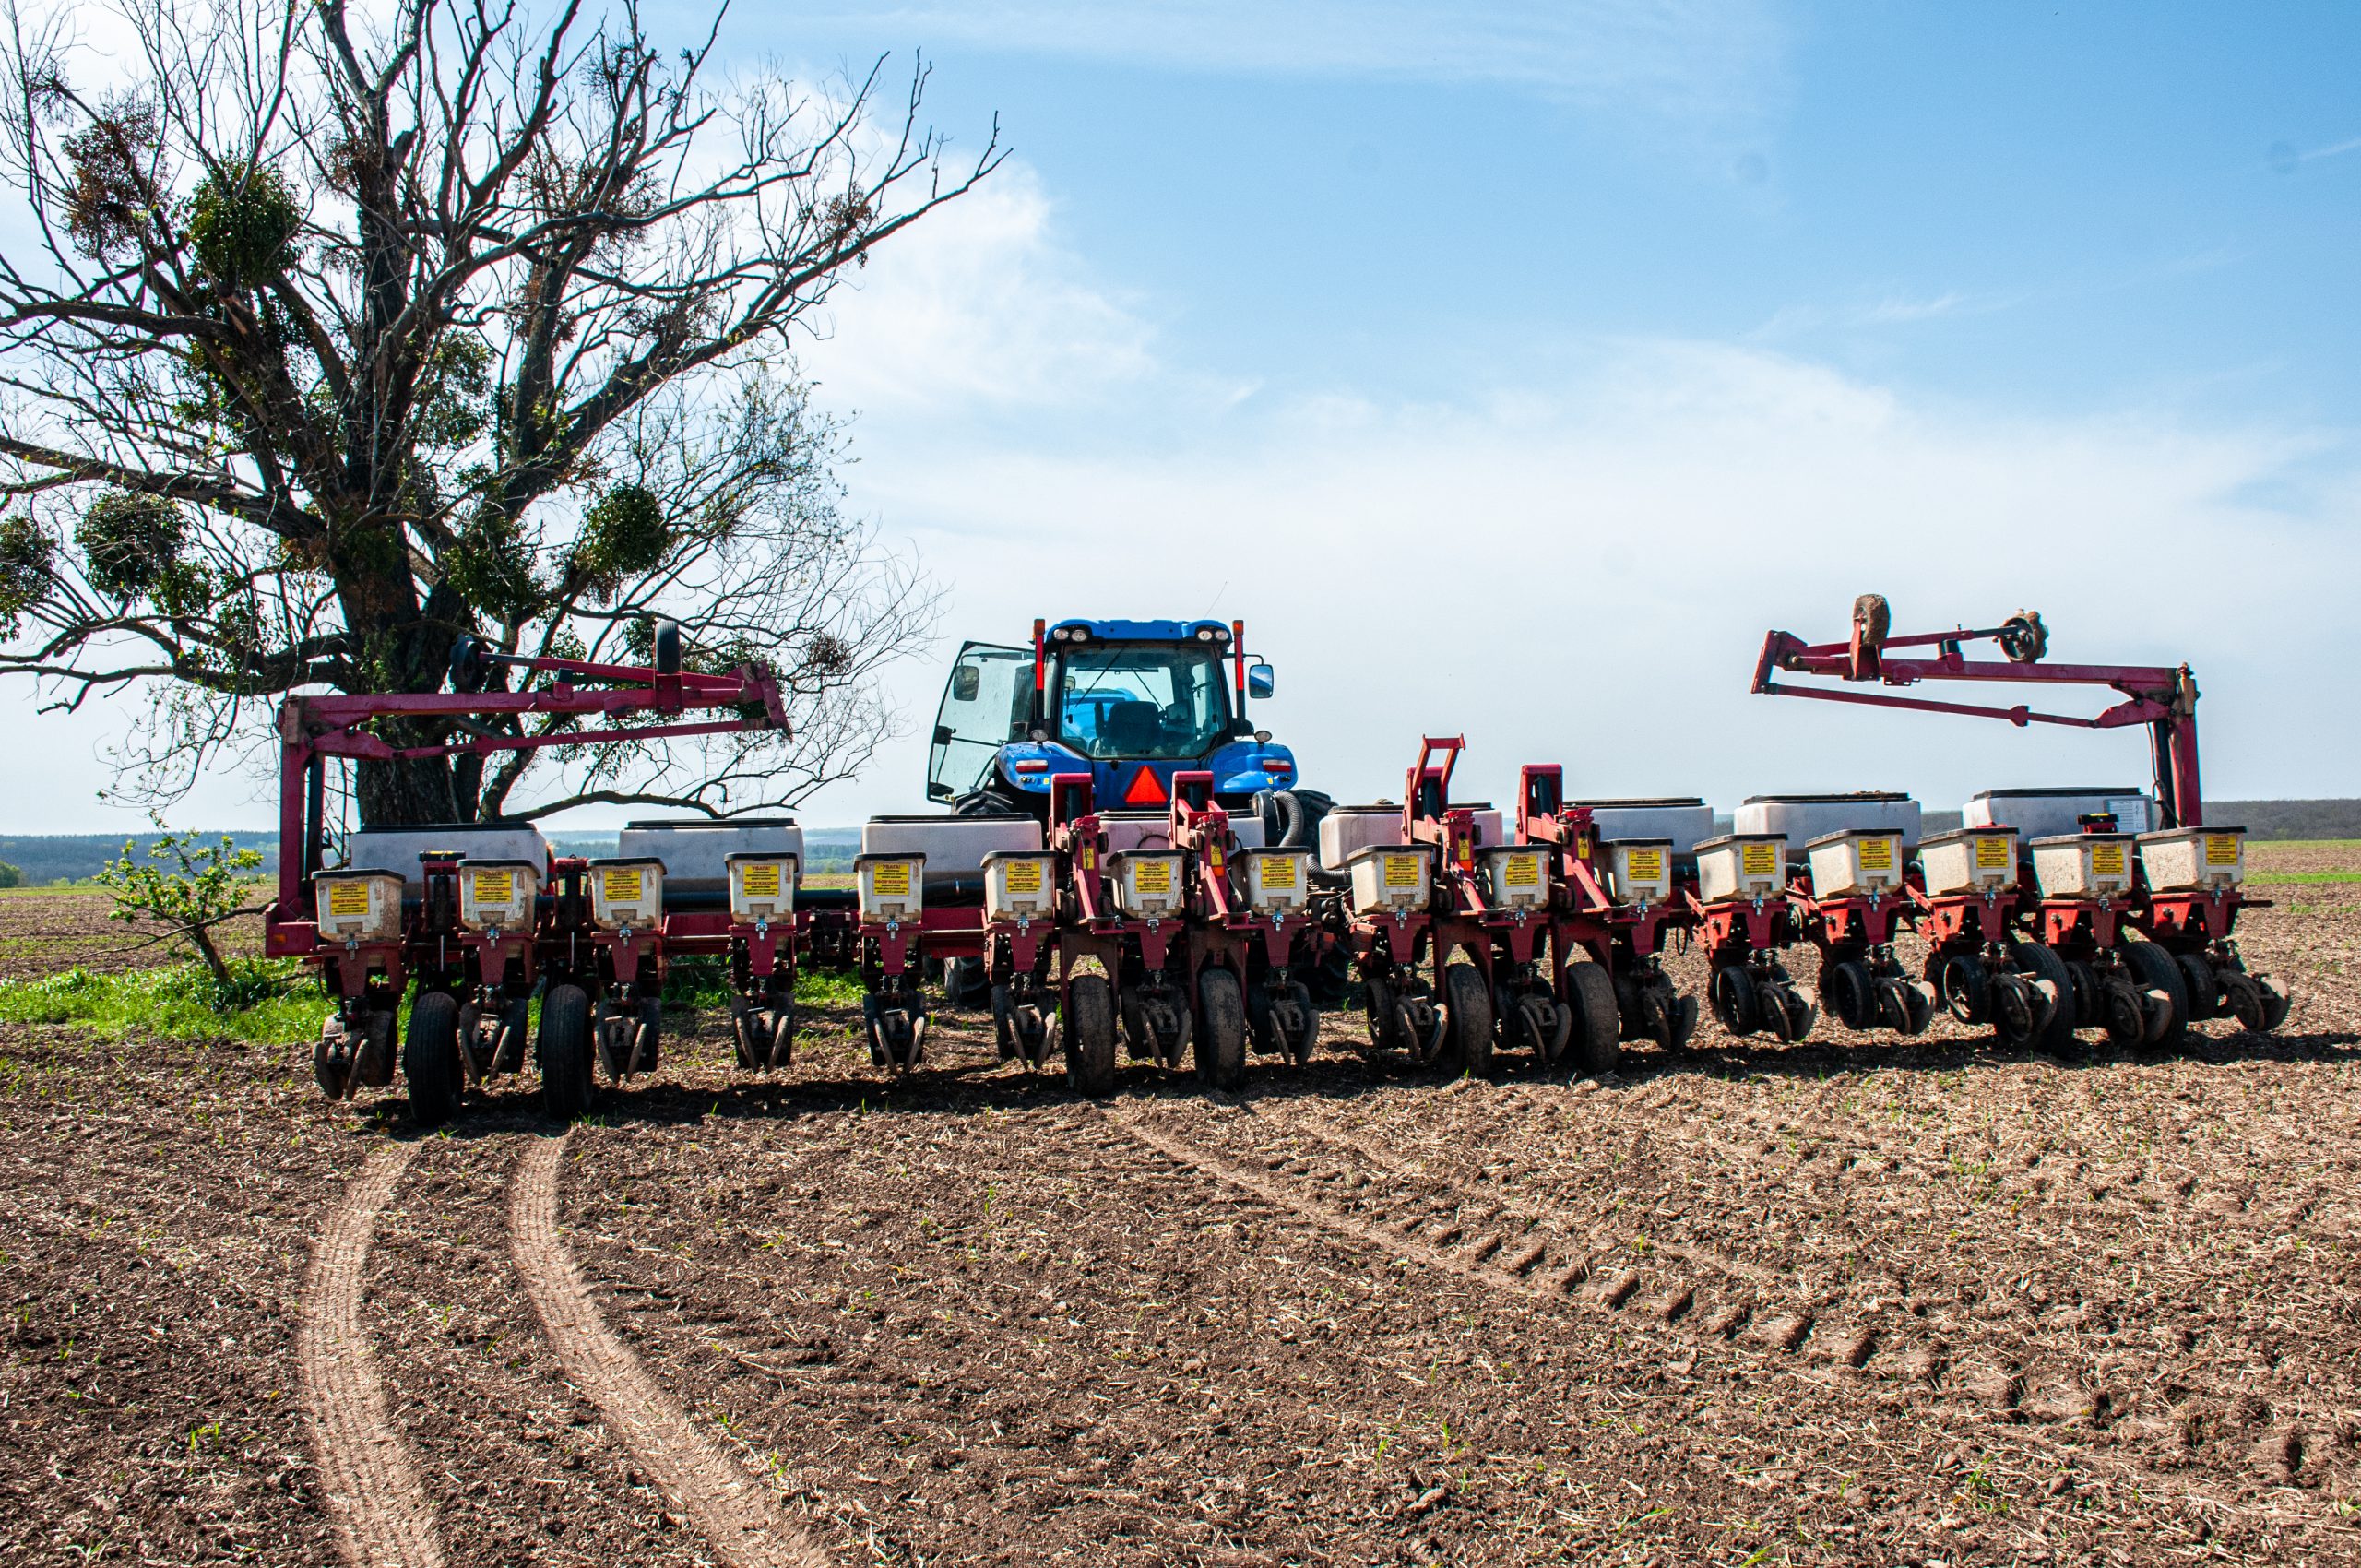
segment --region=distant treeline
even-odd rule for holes
[[[42,885],[88,880],[120,856],[127,840],[136,846],[135,854],[143,857],[160,836],[152,833],[16,836],[0,835],[0,864],[18,869],[24,885]],[[849,871],[858,848],[859,828],[806,829],[806,871],[819,873]],[[614,834],[560,834],[550,835],[552,846],[560,854],[593,857],[614,855],[618,842]],[[238,848],[258,850],[263,856],[265,875],[277,873],[279,836],[276,832],[246,833],[230,832]],[[208,844],[221,836],[216,831],[197,836]],[[0,873],[0,887],[11,885],[4,873]]]
[[[0,836],[0,863],[16,868],[28,886],[89,880],[121,853],[127,837],[142,856],[158,837],[153,834],[132,835]],[[2243,826],[2258,839],[2361,839],[2361,800],[2207,802],[2207,819],[2216,824]],[[813,828],[805,831],[807,873],[847,873],[858,849],[859,828]],[[614,835],[556,834],[551,841],[560,854],[596,857],[614,854],[618,843]],[[278,834],[232,834],[237,846],[261,851],[267,874],[277,870]],[[1935,833],[1961,826],[1960,812],[1928,810],[1922,814],[1922,832]],[[1717,817],[1720,831],[1730,831],[1729,817]],[[11,885],[0,873],[0,886]]]

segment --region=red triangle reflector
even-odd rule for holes
[[[1167,798],[1162,783],[1150,767],[1142,765],[1125,790],[1121,800],[1128,806],[1153,806],[1166,803]]]

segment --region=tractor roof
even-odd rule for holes
[[[1230,639],[1232,630],[1227,623],[1211,620],[1182,621],[1072,618],[1052,624],[1052,632],[1073,628],[1082,628],[1093,641],[1180,642],[1204,640],[1225,643]],[[1205,633],[1211,634],[1210,638],[1200,638]]]

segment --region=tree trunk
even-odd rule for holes
[[[356,793],[362,827],[392,827],[430,824],[451,824],[473,819],[472,801],[468,810],[461,809],[454,789],[449,759],[441,757],[383,760],[361,759],[357,765]]]
[[[231,976],[220,953],[205,926],[200,924],[185,928],[184,933],[196,950],[210,973],[218,991],[226,1002],[228,992],[231,985]]]

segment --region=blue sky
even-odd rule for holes
[[[2139,741],[1775,703],[1744,694],[1754,650],[1771,625],[1834,638],[1855,592],[1882,590],[1912,629],[2041,608],[2059,658],[2194,663],[2203,688],[2209,795],[2361,795],[2361,726],[2319,678],[2361,662],[2352,591],[2361,565],[2361,9],[2348,6],[1805,6],[1717,0],[1542,6],[975,3],[900,6],[838,4],[736,12],[726,33],[742,54],[819,72],[921,46],[932,63],[931,119],[970,147],[997,113],[1017,157],[993,182],[881,256],[803,356],[830,406],[853,415],[852,500],[949,589],[943,644],[893,677],[912,731],[922,730],[957,638],[1018,637],[1035,614],[1241,614],[1282,672],[1266,720],[1305,755],[1307,780],[1361,800],[1395,789],[1420,731],[1467,731],[1477,788],[1503,792],[1521,761],[1560,760],[1588,793],[1902,787],[1942,806],[1985,786],[2143,778]],[[824,823],[917,805],[923,751],[913,739],[805,813]],[[116,825],[82,787],[33,790],[21,760],[10,783],[20,831]],[[224,779],[187,810],[208,822],[263,822],[248,783]],[[78,760],[105,728],[43,721]]]

